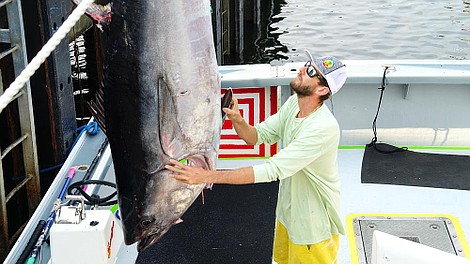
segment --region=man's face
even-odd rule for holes
[[[306,66],[299,68],[299,72],[297,76],[290,82],[290,86],[298,95],[299,96],[308,96],[312,95],[317,87],[321,87],[322,85],[320,81],[316,76],[312,77],[308,76],[306,70],[307,70],[307,66]]]

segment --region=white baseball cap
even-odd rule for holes
[[[339,91],[341,89],[347,78],[346,65],[337,58],[332,56],[326,56],[322,57],[314,58],[308,50],[304,50],[308,59],[312,62],[326,80],[328,84],[330,91],[332,95]]]

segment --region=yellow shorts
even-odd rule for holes
[[[292,243],[288,235],[286,228],[278,221],[276,221],[276,225],[274,237],[273,256],[274,260],[279,264],[328,264],[337,263],[337,255],[339,247],[339,235],[332,235],[332,238],[312,245],[300,245]]]

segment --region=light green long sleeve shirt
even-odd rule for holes
[[[277,219],[287,228],[291,242],[297,244],[314,244],[330,238],[332,234],[344,234],[344,230],[339,213],[340,201],[340,185],[337,166],[337,157],[340,131],[338,123],[325,104],[305,118],[296,118],[299,111],[297,96],[293,94],[278,112],[256,126],[258,137],[257,145],[263,143],[272,144],[281,139],[283,147],[277,154],[268,159],[266,163],[254,166],[255,183],[262,182],[280,181],[276,215]]]

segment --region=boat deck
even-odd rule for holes
[[[182,228],[177,227],[153,247],[139,256],[136,263],[270,263],[272,237],[274,225],[272,216],[274,212],[275,201],[271,197],[276,194],[277,184],[271,183],[272,187],[264,185],[259,187],[245,186],[214,186],[214,190],[206,192],[207,206],[202,206],[196,203],[185,216],[192,222],[184,222]],[[457,219],[464,233],[468,236],[470,229],[470,211],[464,209],[462,205],[470,202],[470,191],[383,184],[361,184],[361,168],[364,149],[339,149],[339,171],[341,179],[342,205],[342,216],[345,226],[349,215],[381,215],[450,216]],[[347,236],[341,236],[341,245],[338,263],[352,263],[349,237],[354,235],[349,228]],[[264,162],[261,158],[256,160],[220,160],[218,166],[222,169],[234,168],[256,164]],[[470,154],[470,151],[449,151],[439,150],[432,153],[461,154]],[[175,248],[184,248],[181,254],[173,254]],[[186,246],[195,245],[193,250],[187,250]],[[220,235],[231,241],[220,241]],[[192,229],[195,236],[187,233]],[[193,210],[202,210],[205,212],[198,212]],[[253,213],[254,208],[259,213]],[[204,235],[200,236],[201,230]],[[248,204],[247,200],[252,199]]]
[[[199,218],[188,214],[199,214],[189,209],[182,226],[185,239],[174,239],[170,237],[179,235],[176,227],[166,235],[152,248],[138,256],[135,245],[121,248],[117,263],[128,263],[134,260],[138,263],[181,263],[181,253],[188,263],[221,263],[244,263],[252,257],[256,259],[255,263],[269,263],[270,260],[276,191],[276,182],[261,187],[247,186],[214,186],[214,191],[206,191],[206,203],[214,206],[207,205]],[[382,184],[361,184],[361,168],[364,149],[340,149],[338,158],[341,181],[342,215],[345,226],[347,217],[352,214],[375,214],[379,215],[406,214],[450,215],[458,219],[464,234],[468,237],[470,233],[470,211],[463,206],[470,203],[470,191],[461,190]],[[100,134],[93,136],[84,134],[64,166],[64,168],[88,164],[104,140],[104,136]],[[68,169],[62,169],[54,182],[28,225],[32,225],[40,219],[46,219],[53,201],[61,187]],[[92,178],[112,180],[114,176],[109,148],[104,151]],[[263,158],[252,160],[220,160],[218,165],[220,169],[240,167],[264,162]],[[348,236],[342,236],[338,263],[352,263]],[[33,228],[27,227],[6,261],[16,259],[27,241]],[[469,155],[470,150],[450,151],[441,150],[436,152]],[[49,263],[46,243],[42,263]],[[194,250],[189,250],[183,242],[197,244]],[[221,244],[217,246],[207,241],[215,241],[215,236]],[[202,207],[199,198],[193,206]],[[231,247],[232,243],[238,243],[237,249]],[[78,250],[82,245],[74,245]],[[236,204],[237,200],[244,201]],[[174,255],[175,250],[180,253]],[[75,176],[74,181],[80,178]],[[469,255],[468,251],[464,254]]]
[[[468,90],[470,61],[380,61],[348,61],[350,76],[346,85],[334,98],[334,112],[341,126],[341,145],[346,146],[367,144],[372,136],[370,126],[377,107],[378,89],[384,70],[382,65],[395,65],[396,69],[387,75],[388,82],[386,97],[382,105],[378,132],[380,140],[396,145],[421,146],[432,146],[432,152],[455,154],[470,155],[469,118]],[[275,200],[265,198],[275,196],[276,186],[272,184],[256,186],[215,186],[213,193],[207,192],[207,197],[212,196],[213,207],[206,206],[199,217],[190,219],[189,214],[199,207],[198,199],[183,217],[185,222],[172,228],[155,246],[137,256],[135,244],[121,249],[117,263],[177,263],[248,263],[270,263]],[[342,217],[345,225],[351,224],[346,220],[349,215],[449,215],[457,219],[463,235],[470,237],[470,212],[467,208],[470,203],[470,191],[462,190],[383,184],[361,184],[361,170],[364,151],[363,147],[351,148],[342,147],[339,151],[339,171],[341,179]],[[27,244],[39,220],[47,219],[54,201],[57,197],[70,167],[90,164],[105,138],[104,134],[93,135],[83,134],[77,143],[4,263],[15,263]],[[279,104],[291,94],[288,85],[300,64],[290,63],[283,66],[255,65],[225,66],[221,68],[223,87],[262,87],[280,84]],[[113,179],[114,175],[109,147],[103,153],[93,173],[92,179]],[[342,237],[338,263],[354,263],[349,246],[352,233]],[[219,160],[218,169],[235,168],[263,162],[263,158],[252,160]],[[172,234],[186,225],[185,237],[171,239]],[[46,263],[50,261],[47,243],[45,244],[43,258],[39,263]],[[79,169],[73,181],[79,180],[86,172]],[[463,251],[468,258],[470,254],[467,241],[460,241],[465,243]],[[170,257],[185,253],[186,260],[175,260]],[[74,245],[78,251],[86,250],[85,245]],[[222,246],[207,242],[212,240],[220,242]],[[235,202],[241,199],[245,200],[242,205]],[[191,250],[194,245],[199,245],[195,250]],[[453,146],[461,146],[457,151]],[[424,148],[421,152],[431,152]],[[451,88],[452,96],[448,96]]]
[[[433,215],[441,216],[446,214],[457,218],[464,233],[468,237],[470,234],[470,210],[466,210],[464,205],[470,203],[470,191],[449,189],[383,184],[367,184],[361,183],[361,173],[362,161],[364,153],[364,149],[340,149],[338,159],[341,182],[342,216],[345,226],[347,217],[351,215]],[[348,238],[351,234],[347,236],[342,236],[338,263],[351,263],[350,244]],[[245,165],[252,164],[253,161],[222,161],[219,165],[225,168],[232,167],[239,167]],[[455,151],[443,150],[433,150],[432,153],[452,154],[461,155],[469,155],[470,151],[466,150]],[[253,163],[263,162],[262,160],[258,160]],[[427,154],[432,152],[426,150]],[[468,257],[469,253],[467,250],[466,254]]]

